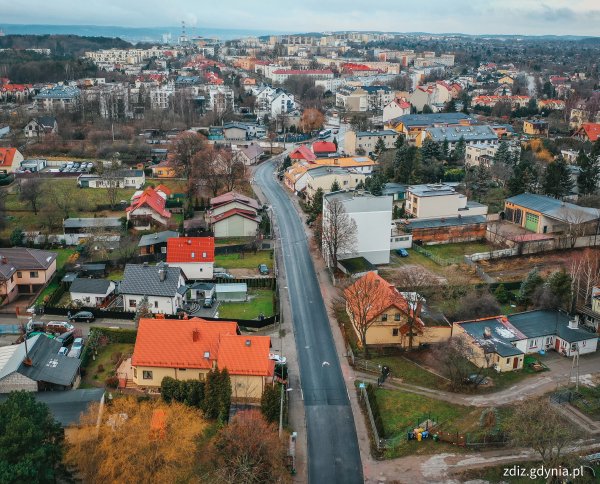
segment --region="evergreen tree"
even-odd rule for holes
[[[457,111],[456,106],[456,101],[452,98],[445,104],[444,108],[444,112],[449,113],[453,113]]]
[[[424,160],[435,158],[436,159],[441,159],[442,157],[441,148],[440,144],[434,141],[427,137],[422,144],[421,149],[421,153]]]
[[[564,268],[554,272],[550,275],[545,283],[549,290],[552,296],[552,300],[557,308],[562,308],[570,311],[570,304],[572,292],[572,280],[570,275]]]
[[[548,164],[542,183],[542,187],[544,194],[558,198],[562,198],[568,195],[573,187],[573,182],[571,178],[570,172],[563,157],[559,156],[555,161]]]
[[[453,159],[460,164],[464,163],[465,158],[466,154],[466,142],[463,136],[461,136],[458,141],[453,152]]]
[[[597,159],[600,157],[600,137],[598,137],[598,138],[593,145],[592,148],[590,155],[591,158],[597,161],[600,161],[600,160]]]
[[[522,282],[519,293],[519,300],[524,303],[528,303],[535,291],[539,286],[543,284],[543,280],[539,273],[537,268],[534,268],[527,274],[526,279]]]
[[[153,315],[149,301],[148,296],[144,295],[136,309],[136,312],[134,318],[135,327],[137,328],[141,319],[146,318],[152,318]]]
[[[424,105],[422,112],[424,114],[429,114],[433,113],[433,112],[432,108],[428,105],[426,105],[428,104]]]
[[[381,137],[379,137],[377,141],[375,146],[374,151],[377,155],[380,155],[384,150],[385,152],[386,148],[385,143]]]
[[[579,194],[584,195],[592,194],[596,192],[600,178],[600,160],[597,158],[594,159],[588,156],[581,150],[577,158],[577,164],[581,169],[577,182]]]
[[[494,295],[499,303],[502,304],[506,304],[509,300],[509,292],[508,292],[503,284],[500,284],[496,289],[494,292]]]
[[[323,189],[319,187],[315,192],[312,199],[310,207],[310,211],[311,215],[315,218],[322,213],[323,199],[324,193]]]
[[[218,417],[219,421],[224,422],[228,422],[231,404],[232,390],[230,376],[226,367],[221,372],[219,378],[219,394],[218,413]]]
[[[380,196],[382,195],[383,187],[383,182],[380,175],[379,174],[375,174],[375,175],[369,178],[368,181],[370,181],[369,187],[369,191],[374,195],[376,196]]]
[[[334,137],[333,140],[334,146],[335,144],[336,152],[338,149],[338,141],[336,137]]]
[[[339,183],[337,180],[338,179],[335,179],[332,184],[330,190],[330,192],[336,192],[341,190]]]
[[[447,138],[445,138],[442,144],[441,153],[442,159],[447,160],[448,160],[450,154],[449,145]]]
[[[508,181],[507,185],[511,196],[517,195],[525,192],[534,193],[537,191],[538,181],[538,172],[536,167],[530,159],[526,157],[521,157],[521,161],[517,163],[514,169],[512,177]]]
[[[402,134],[400,134],[397,138],[394,144],[395,148],[398,149],[404,145],[404,135]]]
[[[510,150],[507,141],[502,141],[499,146],[493,158],[494,164],[499,163],[503,163],[507,165],[511,164],[513,160],[512,159]]]
[[[261,399],[261,411],[266,420],[271,423],[276,423],[279,419],[281,391],[279,385],[267,385],[264,390]]]
[[[218,417],[220,408],[219,403],[220,377],[220,373],[218,369],[210,370],[206,375],[204,400],[202,404],[202,408],[205,418],[214,420]]]

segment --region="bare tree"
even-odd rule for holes
[[[114,156],[111,161],[102,165],[99,170],[100,174],[102,177],[102,185],[107,189],[107,198],[111,209],[114,209],[117,203],[119,192],[118,190],[122,179],[120,175],[121,168],[118,160],[118,156]]]
[[[590,223],[590,215],[584,211],[585,209],[563,206],[558,210],[556,215],[562,219],[565,226],[564,234],[561,238],[564,242],[565,248],[574,248],[578,238],[590,234],[594,234],[597,224],[597,220],[592,220]],[[597,212],[596,218],[600,217],[600,211]]]
[[[572,423],[566,421],[563,417],[551,403],[547,397],[541,397],[533,401],[529,400],[518,405],[511,417],[506,423],[511,441],[516,446],[533,449],[539,454],[544,465],[552,467],[562,464],[563,454],[565,447],[576,439],[578,433]]]
[[[220,173],[223,184],[225,188],[228,192],[233,190],[245,179],[246,173],[246,168],[241,159],[229,150],[221,150],[217,163],[217,172]]]
[[[385,310],[393,304],[404,305],[406,304],[393,285],[389,283],[379,276],[374,272],[369,272],[346,287],[343,292],[347,312],[351,322],[360,339],[366,357],[368,357],[367,337],[367,333],[370,327],[377,322],[377,317]]]
[[[350,253],[355,249],[357,242],[357,228],[356,223],[347,213],[342,202],[338,200],[325,201],[322,219],[322,246],[325,253],[325,257],[328,267],[337,267],[338,257],[341,254]]]
[[[36,177],[27,180],[22,183],[21,187],[20,196],[19,195],[20,200],[29,203],[36,216],[38,214],[39,204],[41,198],[43,193],[43,183],[42,179]]]
[[[600,285],[600,250],[588,248],[581,252],[574,253],[570,258],[568,270],[572,280],[573,298],[576,305],[585,305],[590,301],[593,287]]]
[[[69,213],[74,207],[74,202],[76,198],[73,193],[74,189],[70,187],[59,187],[53,184],[50,188],[50,198],[55,208],[57,208],[62,212],[63,218],[69,218]]]
[[[434,351],[435,358],[441,362],[443,367],[445,376],[449,379],[453,388],[456,389],[463,387],[472,381],[476,384],[482,380],[481,376],[486,368],[490,366],[492,354],[490,348],[482,347],[477,349],[472,346],[465,336],[454,337],[445,344],[438,346]],[[474,374],[476,378],[471,378]]]
[[[192,161],[199,151],[200,152],[205,146],[205,138],[199,134],[188,132],[184,132],[177,137],[174,143],[174,151],[176,158],[176,162],[182,175],[186,178],[189,177],[191,169]]]

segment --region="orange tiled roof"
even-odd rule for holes
[[[169,238],[167,241],[167,263],[189,263],[214,262],[215,246],[213,237],[181,237],[177,238]]]
[[[227,368],[230,374],[268,376],[273,376],[274,363],[269,359],[270,337],[237,335],[237,323],[222,321],[208,321],[198,318],[184,320],[152,319],[144,318],[140,320],[132,361],[133,366],[177,368],[211,369],[215,362],[219,369]]]
[[[581,128],[586,134],[590,142],[595,142],[600,136],[600,123],[586,123],[582,124]]]
[[[164,193],[167,197],[171,195],[173,191],[163,184],[159,184],[155,189],[155,191],[159,192],[160,191]]]
[[[140,196],[135,198],[130,206],[125,210],[128,212],[132,211],[145,205],[147,206],[165,218],[171,218],[171,212],[165,208],[166,204],[166,200],[156,191],[152,187],[148,187]]]
[[[329,158],[320,158],[314,161],[314,164],[320,166],[338,166],[346,168],[370,166],[377,165],[377,162],[373,160],[366,156],[358,156],[354,157],[341,157],[337,158],[333,157]],[[366,160],[364,161],[356,161],[358,160]]]
[[[322,141],[318,141],[312,144],[312,151],[315,153],[335,153],[337,150],[335,143],[331,142]]]
[[[0,148],[0,166],[12,166],[13,160],[17,150],[16,148]]]

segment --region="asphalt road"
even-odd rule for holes
[[[276,162],[270,161],[259,167],[255,174],[255,180],[273,207],[279,228],[296,341],[306,418],[308,451],[308,479],[310,483],[342,483],[347,484],[364,482],[361,461],[353,416],[320,288],[309,251],[302,222],[287,195],[273,177]]]

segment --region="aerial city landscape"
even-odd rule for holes
[[[53,14],[40,0],[4,6],[0,20],[0,483],[343,483],[600,483],[600,6],[590,0],[447,2],[432,0],[421,10],[386,0],[374,5],[352,2],[222,2],[218,4],[93,1],[83,5],[57,0]]]

